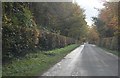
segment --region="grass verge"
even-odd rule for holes
[[[70,45],[63,48],[53,50],[49,51],[39,51],[36,53],[32,53],[28,54],[23,58],[20,60],[21,59],[17,59],[13,61],[12,62],[12,63],[4,65],[2,68],[2,72],[3,76],[35,76],[40,75],[45,71],[55,64],[59,61],[66,55],[80,45],[74,44],[72,45]]]
[[[120,57],[120,52],[113,50],[108,49],[103,47],[99,47],[104,50],[105,50],[105,51],[113,54],[119,57]]]

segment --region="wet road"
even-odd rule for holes
[[[42,75],[43,76],[118,76],[118,60],[117,56],[114,55],[99,48],[94,45],[88,44],[84,44],[86,45],[81,45],[81,46],[77,48],[66,56],[65,58],[55,65]]]

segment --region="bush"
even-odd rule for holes
[[[38,36],[38,34],[37,29],[25,28],[24,29],[20,27],[16,27],[14,26],[13,28],[9,26],[4,26],[3,29],[2,34],[3,32],[2,39],[3,43],[2,44],[3,58],[3,59],[7,58],[18,57],[21,55],[27,54],[26,53],[27,50],[31,50],[35,49],[36,44]]]
[[[38,50],[36,49],[43,50],[49,50],[57,48],[65,47],[67,45],[75,43],[75,40],[70,38],[53,33],[46,31],[41,30],[36,27],[38,27],[35,22],[34,19],[33,15],[29,8],[29,3],[3,3],[2,8],[3,8],[2,10],[4,13],[2,17],[2,29],[3,27],[2,34],[2,39],[3,43],[2,42],[3,59],[4,63],[7,58],[7,60],[14,57],[20,57],[26,54],[32,50]]]
[[[118,50],[118,41],[117,37],[110,37],[108,38],[101,38],[99,42],[99,46],[107,48],[113,50]]]
[[[43,31],[40,33],[42,33],[40,37],[39,36],[39,41],[38,45],[39,49],[44,50],[51,50],[52,49],[66,47],[64,46],[69,45],[75,43],[75,40],[67,37],[63,36],[53,33]]]

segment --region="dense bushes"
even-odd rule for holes
[[[104,38],[100,39],[99,44],[102,48],[103,47],[113,50],[118,50],[118,38],[116,37],[110,37],[108,38]]]
[[[58,35],[62,33],[56,34],[51,32],[46,28],[50,28],[46,26],[50,24],[45,22],[48,22],[45,20],[43,21],[47,24],[43,26],[36,24],[35,16],[34,18],[33,13],[30,9],[30,4],[32,3],[16,3],[12,2],[14,3],[3,3],[2,8],[3,15],[2,16],[2,47],[3,63],[6,59],[7,60],[14,57],[19,57],[23,56],[31,51],[31,52],[35,52],[30,50],[49,50],[57,48],[65,47],[67,45],[72,44],[76,42],[74,39],[60,35]],[[49,17],[44,17],[44,18],[48,18]],[[63,25],[63,26],[67,23],[61,25]],[[42,19],[44,19],[43,18],[39,18]],[[51,30],[53,30],[52,27]],[[44,13],[43,14],[44,16]]]
[[[99,44],[102,48],[103,47],[113,50],[118,50],[119,46],[118,48],[118,40],[120,40],[116,37],[119,36],[119,31],[118,16],[119,13],[118,12],[118,7],[119,3],[114,2],[110,3],[109,2],[105,2],[104,4],[104,8],[100,10],[100,12],[98,16],[99,17],[93,17],[94,25],[95,25],[98,32],[100,38],[99,40]]]
[[[53,33],[42,31],[40,31],[41,34],[39,36],[39,40],[37,44],[37,47],[43,50],[49,50],[57,48],[65,47],[67,45],[75,43],[75,40],[71,38],[60,35]]]
[[[15,56],[17,57],[19,54],[25,54],[25,51],[28,50],[33,49],[36,47],[34,46],[37,38],[37,35],[35,31],[38,31],[36,29],[26,28],[22,29],[24,28],[19,27],[15,27],[15,25],[12,29],[10,26],[4,26],[3,29],[2,34],[3,32],[2,39],[2,49],[3,53],[1,54],[3,54],[3,58],[10,57],[8,58],[12,57],[11,58]]]
[[[8,26],[4,26],[3,29],[3,41],[2,45],[3,51],[3,59],[16,57],[20,57],[20,55],[25,55],[27,51],[39,49],[40,50],[49,50],[57,48],[65,47],[67,45],[75,43],[75,40],[71,38],[60,35],[53,33],[49,32],[31,28],[24,28],[24,29],[19,27],[15,27],[15,26],[11,29],[12,28]]]
[[[71,38],[60,35],[53,33],[45,31],[40,31],[39,40],[37,46],[39,49],[44,50],[48,50],[58,48],[65,47],[67,45],[75,43],[75,40]]]

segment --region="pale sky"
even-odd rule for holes
[[[97,9],[94,8],[96,8],[100,9],[104,8],[103,3],[104,0],[76,0],[74,1],[78,3],[78,5],[81,5],[79,6],[85,10],[86,19],[85,19],[88,25],[91,26],[93,24],[91,16],[92,17],[96,16],[95,17],[99,14],[99,13]]]

